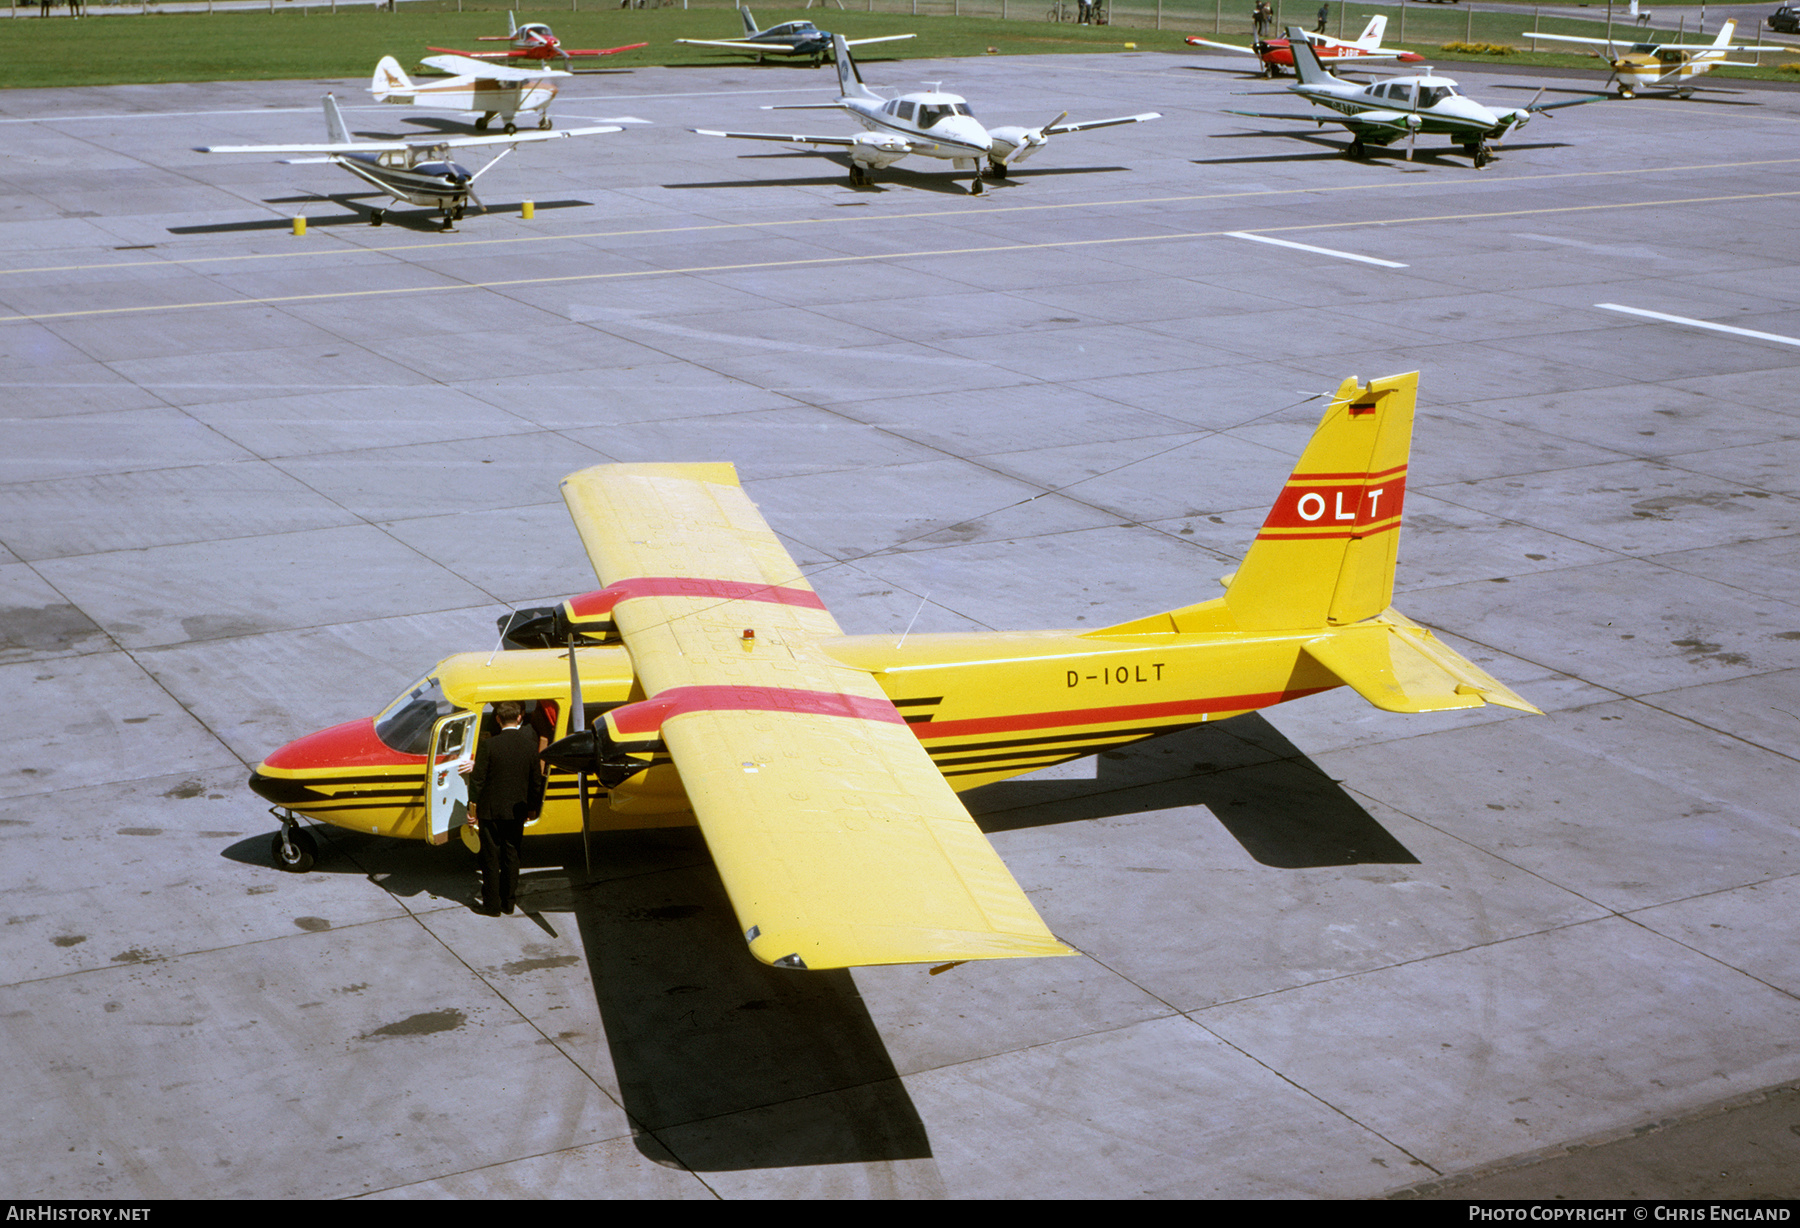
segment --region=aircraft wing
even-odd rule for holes
[[[909,33],[899,35],[874,37],[862,39],[845,39],[847,46],[862,46],[877,43],[905,40],[915,38],[916,34]]]
[[[1221,43],[1200,38],[1196,36],[1189,36],[1184,40],[1190,45],[1211,47],[1254,55],[1258,53],[1253,48]]]
[[[1042,130],[1045,136],[1076,132],[1107,127],[1148,121],[1161,118],[1161,113],[1144,113],[1136,115],[1073,123],[1051,125]]]
[[[1228,110],[1224,113],[1259,118],[1286,120],[1295,122],[1338,123],[1352,129],[1363,127],[1385,129],[1403,133],[1409,130],[1411,113],[1386,110],[1368,110],[1351,115],[1323,112],[1310,115],[1299,115]]]
[[[427,45],[429,51],[479,60],[495,60],[511,58],[515,55],[524,55],[524,52],[503,51],[499,52],[468,52],[455,49]]]
[[[548,131],[535,131],[504,135],[423,139],[411,141],[362,141],[358,142],[243,146],[217,146],[195,147],[197,152],[218,153],[254,153],[337,154],[394,152],[416,149],[460,148],[519,144],[621,131],[618,125],[606,125]],[[325,161],[327,157],[301,161]]]
[[[772,54],[791,54],[796,50],[793,46],[783,43],[760,43],[726,40],[710,40],[676,39],[677,44],[720,47],[736,50]]]
[[[789,134],[755,133],[714,130],[689,129],[696,134],[737,139],[763,140],[796,144],[823,145],[842,147],[856,146],[857,142],[855,137],[813,136]]]
[[[647,41],[636,44],[626,45],[605,49],[565,49],[561,51],[561,55],[572,56],[604,56],[642,48],[648,46]]]
[[[630,464],[593,467],[565,478],[562,492],[596,572],[617,598],[610,612],[647,699],[606,714],[622,731],[643,727],[660,737],[675,765],[752,953],[768,965],[813,968],[1072,954],[1049,930],[871,674],[833,660],[823,647],[840,629],[746,494],[729,464]]]
[[[473,76],[485,80],[526,82],[548,77],[573,76],[570,72],[545,67],[526,69],[505,65],[488,63],[458,54],[423,57],[422,64],[456,76]]]

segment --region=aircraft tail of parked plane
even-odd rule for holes
[[[860,98],[879,102],[886,101],[865,84],[852,55],[849,51],[847,42],[842,36],[833,35],[837,74],[840,85],[840,95],[844,98]]]
[[[377,102],[393,101],[404,105],[410,103],[416,94],[416,88],[397,60],[391,56],[384,56],[378,63],[372,75],[369,91]]]

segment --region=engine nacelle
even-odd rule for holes
[[[858,135],[850,149],[850,158],[859,166],[875,169],[885,168],[911,152],[911,145],[903,138],[890,134],[867,132]]]
[[[1047,139],[1040,130],[1028,129],[1017,126],[988,129],[988,133],[993,143],[991,156],[994,161],[1011,165],[1015,165],[1025,160],[1046,143]]]

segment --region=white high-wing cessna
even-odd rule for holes
[[[1605,48],[1605,52],[1590,52],[1608,61],[1613,71],[1607,84],[1615,84],[1620,98],[1632,98],[1639,89],[1665,87],[1686,99],[1697,87],[1687,83],[1718,66],[1757,67],[1754,63],[1730,61],[1724,57],[1730,52],[1772,52],[1793,51],[1792,47],[1731,44],[1736,24],[1735,19],[1725,21],[1712,44],[1651,43],[1529,32],[1524,35],[1535,39],[1593,45]]]
[[[869,184],[871,170],[886,167],[910,153],[952,160],[956,170],[976,172],[969,191],[977,196],[984,191],[982,161],[987,160],[986,175],[1005,179],[1009,167],[1025,160],[1053,135],[1158,119],[1160,112],[1067,124],[1061,123],[1067,111],[1050,124],[1034,129],[1014,126],[986,129],[972,114],[963,98],[934,89],[886,100],[865,85],[842,36],[833,35],[841,96],[836,102],[763,107],[769,110],[845,109],[852,113],[867,131],[852,137],[818,136],[691,129],[700,135],[846,148],[851,162],[849,181],[854,187]]]
[[[443,212],[442,230],[450,230],[471,202],[484,209],[473,189],[474,181],[519,144],[620,131],[620,126],[609,125],[518,135],[450,138],[434,137],[413,141],[356,141],[348,130],[332,93],[322,99],[329,141],[317,144],[196,147],[200,153],[283,153],[321,155],[280,159],[287,164],[333,163],[395,199]],[[505,146],[491,161],[473,173],[451,159],[449,150],[473,146]],[[369,215],[372,225],[382,225],[387,210],[374,208]]]
[[[393,56],[382,57],[373,73],[369,91],[379,102],[481,113],[474,126],[484,131],[495,116],[501,116],[506,134],[515,133],[517,114],[526,111],[538,111],[540,130],[553,127],[547,107],[559,92],[553,78],[573,77],[572,72],[544,67],[521,68],[483,62],[459,55],[436,55],[423,58],[421,63],[453,75],[447,79],[413,83]]]
[[[1353,137],[1345,153],[1354,159],[1366,156],[1368,144],[1384,147],[1406,137],[1408,160],[1412,155],[1412,143],[1420,133],[1447,135],[1471,156],[1477,169],[1495,158],[1490,145],[1528,122],[1532,114],[1603,99],[1600,95],[1540,106],[1534,101],[1524,107],[1490,108],[1459,94],[1456,81],[1427,72],[1416,76],[1396,76],[1368,85],[1342,80],[1324,69],[1301,29],[1292,26],[1288,31],[1299,81],[1285,88],[1331,113],[1309,116],[1231,110],[1226,113],[1252,117],[1338,123],[1345,127]]]

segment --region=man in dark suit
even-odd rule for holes
[[[522,706],[507,700],[496,705],[494,714],[502,729],[479,744],[469,782],[468,825],[480,834],[479,860],[482,877],[482,912],[488,915],[514,912],[525,823],[539,816],[543,792],[538,733],[522,722]]]

